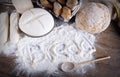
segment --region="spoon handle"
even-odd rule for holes
[[[96,62],[108,59],[112,58],[109,56],[101,58],[100,58],[93,60],[83,62],[79,63],[76,64],[78,65],[85,64],[89,63]]]

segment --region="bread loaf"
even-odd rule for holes
[[[109,7],[107,7],[104,5],[100,3],[95,3],[91,2],[93,3],[89,3],[81,10],[80,10],[76,16],[76,18],[75,23],[76,21],[76,26],[80,29],[87,31],[91,33],[99,33],[103,31],[109,26],[111,19],[111,14],[108,8]]]
[[[69,7],[71,9],[72,9],[78,4],[78,0],[67,0],[66,4],[68,8]]]
[[[60,15],[62,10],[62,7],[58,2],[54,2],[54,6],[53,10],[57,17],[58,16]]]
[[[71,13],[71,9],[70,9],[67,7],[63,7],[62,14],[61,15],[64,19],[69,20],[71,18],[72,14]]]
[[[33,8],[33,4],[32,4],[31,0],[12,0],[12,2],[16,9],[18,13],[22,13],[32,8]]]
[[[46,34],[51,31],[54,26],[54,20],[51,14],[46,11],[46,10],[38,8],[34,8],[34,9],[29,10],[24,13],[23,14],[20,19],[19,22],[19,27],[21,30],[22,31],[27,34],[31,36],[41,36]]]
[[[8,30],[9,26],[8,17],[8,13],[6,12],[4,12],[0,14],[0,48],[2,46],[7,42],[8,38]]]
[[[19,14],[15,12],[13,13],[11,13],[10,18],[10,42],[15,44],[19,41],[20,37],[18,26],[19,16]]]
[[[41,4],[45,7],[51,9],[52,9],[53,6],[46,0],[40,0]]]

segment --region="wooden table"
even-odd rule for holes
[[[111,59],[99,62],[96,63],[96,67],[93,69],[89,70],[86,74],[82,75],[75,75],[67,74],[66,72],[65,76],[68,77],[120,77],[120,33],[116,30],[120,31],[120,29],[118,29],[116,23],[112,23],[107,30],[101,33],[96,35],[96,41],[95,45],[96,43],[97,52],[95,54],[96,57],[98,57],[110,55],[111,57]],[[4,55],[1,52],[0,57],[0,77],[27,77],[23,75],[16,76],[16,73],[11,73],[12,70],[13,72],[14,66],[15,68],[15,64],[14,61],[15,57],[11,56],[8,57]],[[6,9],[4,5],[0,5],[0,11],[2,11],[14,9],[13,7],[6,7]],[[33,77],[35,77],[34,75]],[[37,75],[36,77],[38,77]],[[42,75],[41,77],[43,77]]]

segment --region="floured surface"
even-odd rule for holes
[[[94,45],[95,38],[94,36],[76,29],[71,26],[64,26],[57,27],[49,34],[43,37],[39,38],[31,38],[26,36],[25,38],[21,39],[21,40],[18,45],[18,51],[16,52],[16,56],[18,56],[18,59],[16,60],[19,64],[19,68],[23,70],[29,70],[29,72],[36,71],[44,71],[48,70],[49,72],[53,72],[58,69],[58,64],[59,64],[63,62],[69,61],[74,62],[79,62],[92,59],[93,58],[92,54],[95,50]]]
[[[20,71],[24,71],[30,73],[40,72],[47,71],[48,73],[52,73],[58,70],[59,65],[64,62],[78,62],[87,61],[93,59],[92,53],[95,52],[94,41],[95,43],[95,37],[92,35],[88,33],[84,32],[80,30],[75,29],[72,25],[64,24],[66,25],[64,25],[54,28],[52,32],[51,32],[47,35],[43,37],[37,38],[33,38],[25,36],[25,37],[21,39],[17,45],[16,51],[15,54],[17,56],[16,63],[18,64],[16,68],[17,69]],[[88,64],[86,65],[82,65],[77,69],[73,71],[82,71],[83,73],[87,71],[87,69],[83,67],[89,66],[90,68],[92,64]]]

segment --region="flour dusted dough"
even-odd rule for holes
[[[76,23],[77,27],[83,30],[87,31],[91,33],[99,33],[103,31],[109,26],[111,18],[111,16],[110,18],[111,14],[108,8],[109,7],[107,7],[104,5],[100,3],[95,3],[91,2],[93,3],[88,3],[88,5],[87,5],[81,10],[80,10],[76,16]]]
[[[17,11],[17,12],[22,13],[32,8],[33,8],[33,4],[32,4],[31,0],[12,0],[12,2],[15,7]]]
[[[12,13],[11,12],[10,19],[10,40],[11,42],[16,44],[18,42],[20,38],[19,29],[18,28],[19,14],[16,12]]]
[[[8,13],[6,12],[4,12],[0,14],[0,46],[2,46],[7,42],[8,38],[8,25],[9,27],[8,22]]]
[[[34,8],[34,9],[29,10],[24,13],[23,14],[20,19],[19,22],[19,28],[25,33],[31,36],[41,36],[45,34],[46,34],[51,31],[54,26],[54,20],[51,14],[46,11],[46,10],[38,8]]]

